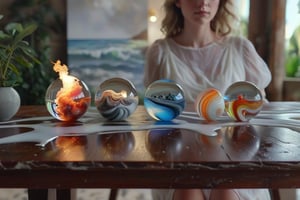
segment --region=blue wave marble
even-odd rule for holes
[[[95,104],[97,109],[102,116],[107,119],[113,121],[121,121],[126,119],[136,110],[139,100],[135,86],[128,80],[120,78],[111,78],[101,83],[96,91],[95,96]]]
[[[185,105],[185,101],[184,94],[182,87],[174,81],[165,79],[161,79],[153,82],[147,88],[145,92],[144,101],[144,105],[149,115],[154,119],[160,121],[168,121],[172,120],[182,113],[184,109]]]

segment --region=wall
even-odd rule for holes
[[[50,46],[52,47],[51,56],[53,60],[60,59],[64,62],[68,61],[67,60],[66,53],[66,13],[65,14],[66,8],[66,1],[62,0],[49,0],[49,1],[54,9],[59,13],[60,17],[62,20],[62,24],[58,24],[57,26],[62,26],[59,28],[63,31],[59,33],[60,34],[53,32],[49,32],[50,38]],[[0,15],[4,15],[4,19],[0,21],[0,26],[4,26],[10,20],[9,16],[13,14],[11,13],[10,12],[9,7],[14,0],[3,0],[1,1],[0,2]],[[53,22],[49,19],[49,26],[53,26]]]
[[[3,0],[1,1],[0,2],[0,14],[5,16],[9,14],[9,10],[6,8],[14,1],[12,0]],[[3,21],[1,24],[4,22],[6,21]],[[4,20],[6,19],[2,19]]]
[[[164,15],[162,6],[163,2],[162,0],[149,0],[148,3],[148,5],[149,9],[153,9],[153,10],[156,14],[158,20],[156,22],[152,22],[148,21],[148,36],[149,44],[153,43],[156,39],[164,37],[160,30],[161,24],[162,19]]]

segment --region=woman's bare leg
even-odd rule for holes
[[[174,193],[173,200],[205,200],[204,196],[201,190],[199,189],[176,189]]]
[[[240,200],[239,196],[236,192],[235,190],[227,189],[222,190],[220,189],[216,189],[211,191],[209,200]]]

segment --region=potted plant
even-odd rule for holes
[[[28,43],[25,38],[34,32],[38,27],[34,24],[23,25],[19,23],[10,22],[1,30],[0,28],[0,97],[0,121],[4,121],[8,120],[15,115],[19,108],[21,103],[20,96],[14,88],[22,79],[20,72],[21,69],[25,67],[32,67],[35,62],[39,62],[35,56],[35,52]],[[3,17],[3,15],[0,15],[0,21]]]

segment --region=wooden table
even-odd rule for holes
[[[59,189],[80,188],[275,188],[293,188],[300,187],[300,103],[294,102],[272,102],[254,119],[246,123],[234,123],[224,120],[210,124],[202,120],[192,113],[185,113],[170,123],[166,122],[162,123],[152,121],[141,106],[124,122],[107,122],[93,109],[76,122],[66,123],[58,121],[49,115],[45,106],[23,106],[11,122],[0,122],[0,188],[21,188],[40,189],[55,188]],[[203,127],[223,127],[213,136],[204,135]],[[130,127],[128,131],[125,127]],[[193,127],[194,131],[189,129]]]

